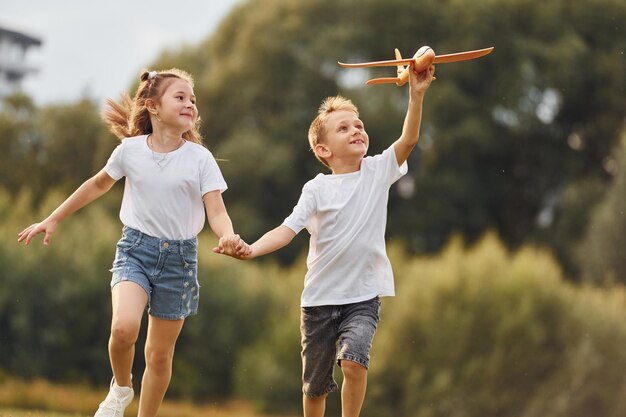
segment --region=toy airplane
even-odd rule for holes
[[[429,46],[422,46],[411,59],[403,59],[398,49],[395,49],[396,60],[379,61],[351,64],[338,62],[339,65],[346,68],[358,68],[388,66],[397,66],[397,77],[379,78],[371,79],[366,82],[367,85],[376,84],[395,83],[396,85],[401,86],[408,82],[410,64],[414,63],[415,70],[419,73],[425,70],[434,64],[446,63],[462,61],[474,59],[484,56],[492,52],[493,47],[476,50],[437,56]]]

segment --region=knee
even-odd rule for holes
[[[139,331],[139,326],[134,323],[126,321],[116,321],[112,324],[111,331],[111,340],[114,345],[118,347],[128,347],[134,345],[137,340]]]
[[[311,410],[312,408],[325,407],[325,405],[328,394],[324,394],[319,396],[313,397],[311,397],[305,394],[303,394],[303,405],[306,410]]]
[[[173,356],[173,352],[169,350],[157,348],[146,346],[145,352],[145,356],[146,366],[154,372],[158,373],[169,372],[171,369]]]
[[[367,372],[367,368],[360,364],[349,360],[341,360],[341,368],[345,379],[357,379],[366,377]]]

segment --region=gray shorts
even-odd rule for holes
[[[112,274],[111,287],[122,281],[131,281],[142,287],[148,295],[148,313],[153,316],[169,320],[178,320],[197,313],[199,297],[199,285],[197,279],[197,242],[196,238],[185,240],[166,240],[150,236],[129,227],[124,227],[122,237],[117,244],[116,256],[111,270]]]
[[[370,356],[369,354],[379,319],[380,299],[376,297],[370,300],[351,304],[309,307],[302,307],[301,312],[301,327],[303,393],[309,397],[318,397],[336,390],[338,386],[333,376],[334,367],[336,363],[340,365],[342,360],[350,360],[368,368]]]

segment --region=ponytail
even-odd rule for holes
[[[106,99],[106,107],[102,116],[110,131],[121,140],[125,138],[148,134],[152,133],[153,129],[146,104],[147,100],[159,100],[173,79],[182,79],[188,82],[193,87],[193,78],[187,72],[174,68],[163,72],[151,71],[143,71],[140,77],[140,82],[135,95],[132,100],[128,93],[123,93],[119,103],[111,99]],[[202,137],[199,132],[200,119],[199,116],[194,127],[181,135],[185,139],[199,144],[203,142]]]
[[[133,102],[128,93],[122,93],[120,102],[110,99],[106,99],[106,107],[102,115],[102,117],[112,133],[121,140],[127,137],[133,136],[129,122]]]

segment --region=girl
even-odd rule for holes
[[[121,104],[109,99],[103,116],[110,129],[121,141],[102,170],[85,182],[64,202],[45,219],[26,228],[18,236],[18,242],[30,243],[34,236],[44,232],[43,244],[48,245],[60,221],[109,191],[117,180],[126,177],[120,217],[124,226],[112,270],[112,324],[108,348],[113,375],[109,393],[96,412],[95,417],[123,417],[124,410],[133,399],[131,372],[136,342],[144,309],[148,307],[149,318],[145,354],[146,368],[142,380],[138,417],[156,416],[170,381],[174,348],[186,317],[197,313],[199,290],[197,278],[197,235],[203,227],[205,210],[211,229],[232,248],[240,243],[225,208],[221,194],[227,187],[213,156],[203,145],[198,129],[199,121],[191,76],[178,68],[165,71],[143,72],[134,99],[124,93]]]

